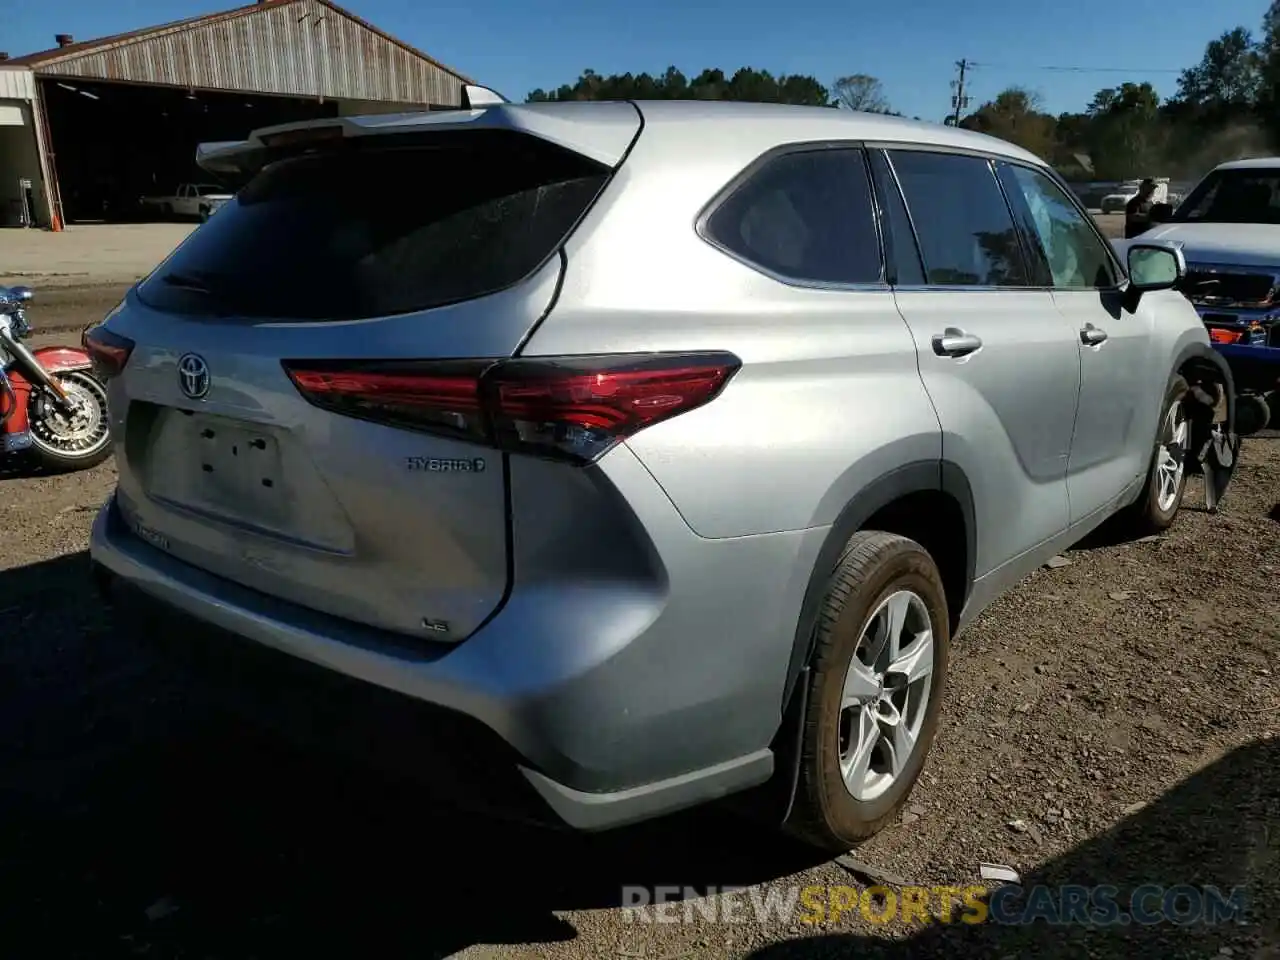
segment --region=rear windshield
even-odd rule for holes
[[[531,137],[478,130],[464,135],[390,146],[346,145],[330,152],[282,159],[266,166],[138,288],[138,296],[150,306],[171,312],[282,320],[345,320],[407,313],[482,296],[508,287],[531,273],[563,240],[603,187],[609,169],[579,155]]]

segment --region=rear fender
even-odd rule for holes
[[[865,486],[843,509],[829,531],[810,577],[794,639],[783,703],[783,719],[772,747],[779,758],[778,769],[787,771],[774,789],[781,791],[782,820],[787,818],[793,801],[799,773],[800,723],[804,713],[808,687],[803,683],[814,647],[819,609],[850,538],[875,515],[896,501],[916,493],[942,492],[954,499],[961,509],[966,532],[965,554],[966,558],[963,597],[955,610],[950,611],[954,629],[968,600],[974,578],[974,566],[977,552],[975,504],[968,478],[960,468],[945,459],[907,463]]]
[[[959,504],[964,516],[967,540],[965,547],[966,560],[965,601],[973,581],[976,552],[976,526],[974,500],[967,478],[961,470],[948,461],[931,460],[905,464],[864,487],[843,509],[831,527],[821,549],[804,597],[801,614],[794,638],[783,703],[791,699],[799,676],[807,664],[812,651],[819,609],[831,578],[838,567],[849,539],[872,517],[893,502],[911,494],[938,491],[948,494]],[[960,612],[959,608],[951,611],[954,621]]]

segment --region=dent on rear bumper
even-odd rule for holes
[[[419,644],[274,600],[178,561],[135,537],[109,502],[94,522],[91,557],[112,573],[176,609],[241,636],[368,683],[468,715],[491,728],[529,762],[526,776],[552,809],[570,825],[590,830],[633,822],[752,786],[770,777],[774,758],[768,748],[781,718],[782,692],[800,598],[825,530],[819,529],[711,542],[694,535],[632,454],[622,453],[611,465],[611,477],[628,488],[628,504],[641,518],[666,576],[657,587],[609,576],[576,578],[571,585],[518,579],[505,608],[479,632],[457,646]]]

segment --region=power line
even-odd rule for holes
[[[967,61],[970,68],[993,68],[1020,71],[1029,71],[1033,70],[1076,73],[1122,73],[1131,75],[1152,74],[1181,74],[1184,68],[1154,68],[1069,66],[1047,65],[1016,65],[986,62]]]

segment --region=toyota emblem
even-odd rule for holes
[[[189,353],[182,356],[178,362],[178,369],[179,381],[182,392],[190,399],[203,399],[207,394],[210,386],[210,377],[208,367],[204,359],[193,353]]]

